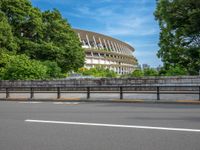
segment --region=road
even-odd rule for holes
[[[200,105],[165,104],[127,103],[71,103],[35,102],[31,103],[21,102],[4,102],[0,101],[0,149],[5,150],[79,150],[199,150],[200,130]]]

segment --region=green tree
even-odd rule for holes
[[[143,73],[144,71],[144,76],[158,76],[158,73],[155,69],[151,68],[146,68],[148,69],[144,69],[144,70]]]
[[[179,66],[175,66],[175,67],[170,66],[169,70],[166,70],[165,75],[168,76],[176,76],[187,75],[187,70],[186,69]]]
[[[44,64],[47,68],[47,72],[48,78],[56,78],[63,77],[63,74],[61,73],[61,69],[57,64],[56,62],[49,61],[45,61],[44,63],[43,61],[43,66]]]
[[[101,77],[117,77],[117,75],[114,71],[100,67],[101,66],[96,66],[98,67],[88,69],[86,68],[80,68],[78,71],[78,73],[82,73],[81,74],[86,76],[90,75],[88,76]]]
[[[85,55],[78,38],[75,32],[71,28],[68,22],[63,18],[58,10],[48,11],[42,12],[37,8],[33,8],[29,0],[0,0],[0,10],[4,13],[7,18],[8,22],[12,28],[13,35],[16,42],[19,47],[17,50],[17,54],[25,54],[32,59],[43,61],[49,60],[50,61],[56,62],[63,72],[67,72],[72,70],[76,70],[84,65],[84,57]]]
[[[135,70],[130,74],[130,77],[140,77],[144,76],[144,72],[141,70],[137,70],[139,69]]]
[[[7,51],[13,51],[17,50],[17,45],[15,41],[14,42],[14,37],[12,33],[12,29],[7,20],[7,18],[4,13],[0,11],[0,48],[2,52],[2,50]]]
[[[44,79],[47,75],[47,67],[45,66],[40,62],[35,60],[31,60],[25,55],[11,55],[3,53],[1,53],[0,56],[1,57],[0,62],[0,79],[7,80],[25,80],[40,79]]]
[[[184,68],[192,75],[197,75],[199,71],[200,67],[200,10],[200,0],[157,0],[157,7],[155,12],[155,16],[159,23],[160,29],[161,30],[160,35],[158,57],[160,57],[164,63],[164,67],[166,70],[170,70],[170,68],[174,68],[179,67]]]

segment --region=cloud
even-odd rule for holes
[[[158,63],[161,64],[159,60],[156,55],[158,48],[157,44],[159,35],[159,28],[156,21],[154,19],[153,12],[155,8],[156,0],[86,0],[88,1],[80,0],[31,0],[36,6],[40,6],[43,10],[54,8],[58,8],[61,12],[63,16],[69,20],[73,27],[89,30],[111,36],[119,39],[128,43],[133,46],[136,50],[134,53],[138,59],[140,63],[147,63],[154,66]]]
[[[145,12],[137,13],[141,9],[136,7],[135,6],[131,7],[122,8],[121,5],[116,5],[112,4],[114,5],[104,6],[96,8],[89,5],[85,5],[77,8],[74,10],[77,11],[77,14],[81,14],[77,17],[87,18],[88,19],[89,18],[94,20],[98,22],[104,26],[103,30],[102,31],[98,30],[103,33],[107,33],[108,35],[115,36],[115,35],[120,36],[127,36],[131,35],[136,36],[143,36],[154,35],[158,33],[158,28],[157,28],[151,23],[155,21],[154,20],[153,14],[148,14],[148,16]],[[147,1],[142,1],[145,2]]]

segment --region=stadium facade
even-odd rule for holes
[[[85,67],[88,68],[92,68],[96,66],[103,66],[101,67],[107,68],[114,71],[119,74],[126,74],[132,72],[137,64],[137,59],[133,56],[134,48],[129,45],[128,44],[114,38],[101,34],[89,31],[82,30],[78,29],[74,29],[78,36],[83,48],[84,48],[86,56],[85,63]]]

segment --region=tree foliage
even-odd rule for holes
[[[40,62],[35,60],[31,60],[25,55],[10,55],[2,53],[0,56],[1,57],[0,64],[0,79],[7,80],[11,80],[9,79],[16,80],[25,80],[40,79],[44,79],[47,75],[47,67]]]
[[[147,68],[143,70],[144,74],[144,76],[158,76],[159,72],[158,74],[158,71],[152,68]]]
[[[167,71],[171,68],[176,68],[177,65],[179,68],[183,68],[192,75],[198,74],[200,67],[200,0],[157,0],[157,7],[155,12],[155,16],[159,23],[160,29],[161,30],[160,35],[158,57],[160,57],[164,63],[164,67]]]
[[[14,42],[14,37],[12,33],[12,29],[9,23],[8,22],[7,18],[4,13],[0,11],[0,49],[10,51],[15,51],[17,49],[17,45],[15,41]]]
[[[144,72],[142,70],[136,69],[138,70],[134,70],[131,74],[130,72],[130,75],[127,76],[131,77],[140,77],[144,76]]]
[[[114,71],[100,67],[101,66],[96,66],[98,67],[88,69],[86,68],[80,68],[78,71],[78,73],[80,73],[85,76],[89,76],[100,77],[117,77],[117,75]]]
[[[60,71],[59,68],[61,68],[61,71],[64,73],[71,71],[76,70],[84,65],[84,51],[75,32],[71,28],[67,20],[63,18],[59,11],[55,9],[51,11],[48,10],[43,12],[39,9],[32,6],[31,2],[28,0],[0,0],[0,47],[1,51],[8,52],[13,52],[13,54],[19,55],[24,54],[28,56],[27,59],[31,59],[37,60],[42,62],[46,62],[46,66],[49,66],[50,76],[54,77],[58,75]],[[54,71],[58,71],[57,73],[53,73],[52,67],[55,67]],[[49,64],[47,65],[47,61]]]

